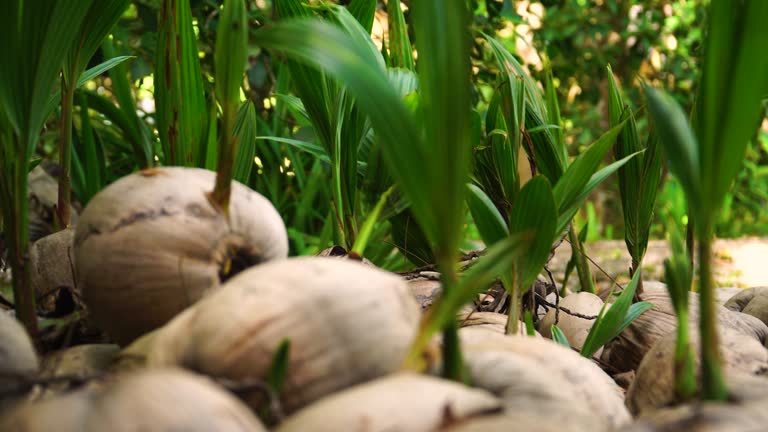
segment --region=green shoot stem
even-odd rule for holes
[[[688,323],[688,311],[687,304],[678,308],[676,312],[678,321],[674,369],[675,375],[675,390],[678,398],[682,401],[690,400],[694,395],[696,391],[696,385],[694,369],[695,366],[693,354],[689,340]]]
[[[520,305],[520,297],[518,283],[518,267],[516,264],[512,270],[509,279],[503,282],[509,287],[508,292],[510,298],[510,302],[508,318],[506,330],[506,334],[516,335],[519,329]]]
[[[18,152],[10,173],[5,173],[4,180],[10,181],[11,185],[5,184],[2,189],[6,192],[10,192],[10,197],[12,204],[10,208],[4,209],[6,234],[9,241],[9,255],[13,277],[12,281],[16,316],[30,335],[35,335],[37,331],[37,321],[35,296],[31,284],[31,269],[29,264],[28,200],[27,202],[28,185],[27,181],[28,163],[25,152]],[[22,142],[28,142],[21,137]]]
[[[459,328],[456,319],[451,319],[443,330],[443,357],[444,363],[443,372],[443,376],[448,379],[459,381],[463,381],[463,362],[458,333]],[[458,279],[456,268],[456,259],[448,254],[450,256],[442,258],[438,257],[437,261],[438,267],[441,271],[441,276],[443,287],[443,295],[457,289]]]
[[[219,151],[217,169],[217,173],[214,190],[211,195],[213,202],[222,210],[225,215],[229,215],[229,206],[231,194],[231,187],[233,175],[233,167],[234,157],[238,143],[238,139],[234,135],[234,128],[237,105],[237,101],[227,101],[223,103],[222,122],[223,128],[219,142]]]
[[[71,183],[70,172],[72,153],[71,149],[72,143],[72,126],[73,102],[75,87],[73,83],[69,83],[62,76],[61,126],[59,148],[59,156],[60,174],[58,180],[58,193],[57,216],[59,227],[57,228],[63,229],[69,227],[71,220],[70,208],[71,198]],[[73,72],[68,76],[76,76]]]
[[[703,398],[707,400],[722,401],[726,399],[728,395],[723,373],[719,347],[719,335],[717,329],[717,318],[714,297],[714,285],[712,271],[712,229],[699,231],[704,235],[699,240],[699,248],[700,306],[700,325],[701,367]]]

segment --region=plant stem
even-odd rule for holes
[[[16,316],[30,335],[35,335],[37,331],[37,321],[35,297],[31,284],[31,270],[28,264],[29,258],[28,204],[27,197],[27,191],[28,187],[27,178],[28,165],[25,153],[19,153],[12,168],[13,173],[7,173],[5,178],[11,182],[11,186],[2,188],[10,192],[11,208],[5,210],[5,228],[9,244],[9,255],[13,277],[12,281]]]
[[[59,148],[59,156],[60,174],[58,180],[58,197],[57,212],[59,227],[57,228],[63,229],[69,227],[71,220],[70,208],[71,198],[71,186],[70,169],[71,165],[72,127],[73,101],[75,88],[71,83],[67,83],[63,75],[62,77],[61,126]],[[74,72],[69,74],[74,77]]]
[[[463,361],[458,333],[458,324],[456,320],[452,318],[443,330],[443,358],[444,362],[443,371],[443,375],[445,378],[457,381],[463,381]],[[443,295],[457,288],[458,276],[456,270],[456,261],[452,256],[442,259],[438,258],[437,263],[440,270],[443,287]]]
[[[507,325],[506,330],[506,334],[516,335],[519,328],[520,304],[520,297],[518,283],[518,266],[514,265],[512,270],[510,278],[503,282],[509,286],[508,293],[510,298],[510,302]]]
[[[583,244],[576,233],[574,226],[571,224],[568,234],[569,239],[568,239],[575,254],[576,260],[577,275],[579,279],[579,283],[582,291],[594,293],[594,287],[591,280],[592,276],[591,275],[590,269],[585,257],[586,256]]]
[[[728,394],[724,379],[719,348],[719,335],[717,329],[717,318],[714,297],[714,284],[712,274],[712,229],[701,230],[702,235],[699,241],[700,313],[700,325],[701,367],[703,398],[707,400],[721,401],[726,399]]]
[[[233,101],[228,101],[223,104],[221,137],[219,140],[219,151],[215,186],[211,196],[215,204],[222,210],[225,215],[229,215],[229,205],[231,193],[231,186],[233,174],[233,166],[238,140],[234,135],[234,126],[237,109],[237,104]]]
[[[678,326],[677,331],[674,371],[675,373],[675,389],[677,397],[682,401],[690,400],[696,392],[696,385],[694,369],[695,365],[694,360],[694,354],[689,343],[687,302],[684,307],[678,308],[677,313]]]

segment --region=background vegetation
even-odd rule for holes
[[[473,28],[496,37],[520,61],[535,80],[545,82],[546,63],[550,65],[563,122],[563,137],[571,157],[580,154],[609,127],[609,76],[604,68],[609,63],[625,98],[637,113],[638,136],[646,136],[647,126],[640,87],[641,82],[664,88],[690,113],[700,61],[706,0],[671,1],[655,0],[614,2],[577,0],[543,1],[473,0]],[[162,30],[161,0],[133,0],[87,66],[92,67],[119,55],[131,58],[89,80],[74,93],[72,184],[76,206],[84,206],[93,194],[113,180],[152,163],[216,167],[214,103],[214,53],[220,6],[216,0],[192,0],[188,12],[192,27],[176,24],[178,36],[195,41],[193,50],[183,51],[186,67],[200,68],[203,79],[195,82],[182,78],[188,70],[165,70],[162,60],[175,36]],[[249,68],[241,88],[241,100],[248,101],[238,113],[235,131],[241,135],[240,158],[234,176],[272,200],[289,228],[292,254],[313,254],[336,243],[351,250],[366,218],[392,183],[370,138],[370,126],[359,122],[361,129],[344,131],[360,138],[357,158],[335,153],[323,122],[317,108],[307,105],[306,92],[291,79],[298,72],[277,53],[253,48],[248,57]],[[744,165],[722,211],[722,222],[715,225],[718,237],[768,234],[768,129],[764,126],[749,144]],[[422,234],[414,229],[410,211],[402,211],[402,202],[396,193],[388,196],[377,222],[366,227],[366,258],[393,270],[410,268],[416,263],[432,262]],[[618,183],[613,177],[599,187],[576,217],[575,227],[588,223],[584,239],[623,238],[624,229]],[[479,113],[490,104],[498,67],[487,44],[478,39],[471,48],[473,71],[477,78],[472,97]],[[675,202],[681,199],[676,182],[669,178],[663,162],[663,187],[659,190],[651,236],[661,238]],[[38,158],[57,160],[60,114],[50,115],[34,155]],[[279,13],[268,0],[247,2],[248,22],[252,32],[278,19]],[[371,24],[377,45],[392,38],[393,24],[387,21],[387,2],[380,2]],[[467,211],[465,250],[476,249],[481,236]],[[342,165],[357,167],[354,178],[339,178],[329,161],[337,158]],[[170,152],[170,141],[175,139],[195,160]],[[405,22],[411,21],[409,1],[403,0]],[[169,107],[182,107],[175,124]],[[175,84],[171,87],[154,85],[163,78]]]

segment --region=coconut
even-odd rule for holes
[[[627,397],[627,406],[633,414],[641,414],[667,405],[675,401],[674,382],[674,355],[677,335],[673,333],[661,338],[648,353],[642,361],[628,390]],[[768,372],[768,352],[759,341],[750,336],[726,327],[721,327],[719,331],[720,337],[720,350],[724,365],[726,374],[744,374],[761,375]],[[696,359],[695,372],[699,373],[699,332],[694,327],[691,332],[690,341]]]
[[[558,312],[554,309],[550,309],[546,314],[539,325],[539,329],[544,337],[552,338],[552,327],[555,323],[556,316],[558,320],[557,325],[560,328],[572,347],[580,351],[596,319],[587,319],[567,313],[562,310]],[[598,316],[604,304],[601,298],[594,294],[586,292],[579,292],[567,296],[560,300],[559,306],[566,309],[571,312],[579,314],[583,316]],[[599,357],[602,352],[602,347],[595,353]]]
[[[206,378],[194,375],[181,370],[167,369],[156,369],[133,373],[118,380],[113,384],[105,388],[93,402],[85,424],[85,430],[92,431],[109,430],[115,432],[143,431],[147,430],[201,432],[214,431],[240,431],[247,432],[267,431],[261,423],[245,405],[232,395]]]
[[[768,404],[768,379],[747,375],[734,374],[726,376],[729,393],[729,402],[696,402],[666,409],[654,410],[640,417],[630,426],[620,430],[624,432],[760,432],[765,430],[765,426],[768,421],[768,412],[765,408]]]
[[[530,411],[534,409],[526,398],[539,399],[543,410],[562,405],[555,402],[566,400],[569,408],[592,417],[590,424],[604,428],[616,427],[629,421],[629,414],[624,404],[623,392],[607,374],[594,363],[575,352],[548,339],[519,336],[501,336],[486,331],[486,338],[481,339],[475,334],[467,337],[465,329],[460,329],[462,346],[472,371],[472,378],[481,388],[485,388],[502,397],[509,413],[511,407],[518,411]],[[541,415],[552,415],[547,411],[541,411]],[[498,368],[504,363],[503,373]],[[553,385],[545,384],[548,379]]]
[[[93,393],[86,390],[40,401],[33,401],[29,400],[19,404],[0,417],[0,430],[7,431],[32,432],[46,432],[50,431],[65,432],[86,432],[85,425],[85,419],[91,408]]]
[[[478,332],[479,338],[483,337],[484,332],[488,331],[496,334],[505,335],[507,326],[508,316],[504,314],[492,312],[479,312],[472,309],[465,310],[458,314],[458,320],[465,336]],[[518,327],[518,334],[522,336],[527,336],[527,328],[521,323]],[[535,331],[533,337],[542,337],[539,333]]]
[[[38,299],[42,299],[38,304],[41,309],[47,312],[55,311],[57,301],[63,294],[71,297],[75,294],[74,271],[75,267],[74,260],[73,241],[75,230],[71,227],[38,239],[32,246],[30,251],[31,275],[31,283]]]
[[[315,432],[336,431],[364,432],[393,431],[425,432],[439,430],[460,420],[500,411],[501,405],[497,399],[485,391],[470,388],[458,383],[424,375],[408,373],[397,373],[346,390],[326,397],[301,410],[289,418],[277,428],[278,432],[311,431]]]
[[[522,356],[516,353],[502,350],[477,350],[470,346],[465,351],[465,358],[471,382],[478,387],[488,391],[501,399],[504,405],[504,416],[510,419],[525,418],[531,420],[532,424],[555,425],[569,424],[569,430],[597,431],[608,430],[614,425],[603,417],[594,415],[589,405],[585,404],[578,387],[559,374],[553,374],[548,368],[543,368],[533,359]],[[505,420],[500,418],[494,421],[504,425]],[[486,422],[478,420],[479,424]]]
[[[559,416],[546,416],[521,412],[517,412],[513,415],[505,413],[503,414],[473,418],[459,422],[455,426],[442,429],[440,431],[462,432],[520,431],[553,432],[590,432],[598,430],[588,419],[578,415],[572,415],[564,419]],[[561,406],[548,407],[553,413],[568,412],[568,408]]]
[[[645,312],[638,317],[617,337],[606,345],[605,350],[601,357],[602,361],[608,364],[618,372],[625,372],[636,369],[646,354],[659,339],[671,333],[675,333],[677,325],[677,318],[666,288],[663,284],[653,285],[647,283],[640,298],[653,304],[653,308]],[[717,305],[716,309],[718,321],[722,327],[729,327],[764,343],[768,334],[768,326],[751,316],[731,311],[722,306]],[[699,318],[699,302],[698,293],[692,292],[689,295],[689,324],[691,328],[698,326]]]
[[[21,404],[0,420],[0,430],[33,432],[62,431],[94,432],[107,430],[116,432],[161,431],[225,431],[260,432],[266,430],[257,418],[235,397],[207,379],[181,370],[166,369],[155,369],[119,376],[99,387],[89,387],[61,396],[45,400]]]
[[[419,326],[420,310],[405,282],[398,276],[355,261],[316,257],[302,257],[270,262],[247,270],[228,281],[224,286],[178,316],[162,328],[138,340],[121,355],[125,359],[140,359],[149,366],[178,365],[209,375],[236,381],[265,378],[276,350],[284,339],[290,340],[289,359],[282,399],[285,410],[291,412],[330,393],[396,371],[406,354]],[[263,402],[262,394],[243,395],[254,408]]]
[[[0,310],[0,408],[8,401],[3,399],[3,396],[21,396],[29,387],[25,382],[37,374],[39,367],[39,361],[31,340],[25,330],[18,321],[5,312]]]
[[[768,287],[754,287],[743,290],[731,298],[725,303],[725,307],[731,310],[751,315],[761,320],[763,323],[768,324]]]
[[[195,168],[165,167],[144,170],[122,178],[108,186],[90,200],[77,225],[74,242],[78,286],[82,291],[86,305],[95,322],[108,333],[115,342],[123,346],[141,335],[162,325],[225,280],[247,267],[287,256],[288,245],[285,227],[277,211],[268,200],[240,183],[233,182],[228,216],[219,210],[208,198],[215,181],[215,172]]]

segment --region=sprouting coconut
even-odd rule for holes
[[[439,430],[466,419],[499,412],[501,408],[500,402],[490,394],[480,389],[473,389],[458,383],[429,376],[410,373],[398,373],[365,383],[326,397],[301,410],[289,418],[277,428],[277,432],[297,432],[310,431],[317,432],[354,431],[377,432],[394,431],[427,432]]]
[[[642,414],[668,405],[677,401],[674,388],[675,372],[674,362],[676,334],[672,333],[658,340],[645,357],[637,370],[636,375],[628,390],[627,397],[627,405],[632,414]],[[726,327],[720,327],[720,334],[721,345],[720,349],[726,374],[740,374],[763,375],[768,371],[768,352],[759,341],[752,337]],[[693,346],[693,353],[700,353],[699,331],[692,327],[690,342]],[[698,370],[699,356],[696,355],[696,370]]]
[[[74,244],[78,286],[82,291],[86,305],[95,322],[119,344],[124,345],[141,335],[164,324],[174,316],[231,277],[246,268],[263,262],[286,257],[288,248],[287,233],[281,217],[269,201],[256,192],[237,182],[232,182],[232,194],[228,212],[224,212],[209,198],[216,174],[210,171],[193,168],[167,167],[143,170],[116,181],[93,197],[83,212],[76,229]]]
[[[276,350],[285,338],[290,341],[286,379],[282,395],[284,410],[291,412],[328,394],[397,371],[420,324],[420,311],[404,280],[393,274],[355,261],[316,257],[301,257],[270,262],[244,271],[160,329],[141,338],[123,351],[120,364],[131,364],[133,358],[150,367],[176,365],[209,375],[237,381],[266,378]],[[243,396],[255,408],[263,402],[263,394],[255,392]]]
[[[765,430],[768,423],[768,379],[754,376],[735,373],[729,373],[726,378],[730,393],[728,402],[695,402],[657,410],[650,411],[640,416],[633,424],[628,427],[620,429],[620,432],[760,432]]]
[[[173,431],[206,432],[210,431],[261,432],[266,430],[253,413],[234,396],[208,379],[177,369],[155,369],[116,376],[111,380],[99,385],[90,386],[62,396],[36,402],[27,402],[18,406],[0,419],[0,430],[34,432],[45,432],[53,430],[64,432],[94,432],[107,430],[117,432],[146,431]]]
[[[39,361],[35,350],[27,332],[18,321],[0,309],[0,409],[7,403],[18,397],[22,396],[29,387],[25,385],[25,381],[35,376],[39,368]]]
[[[636,370],[642,360],[658,340],[667,335],[675,332],[677,325],[677,318],[670,298],[666,288],[663,284],[651,286],[647,283],[644,291],[640,296],[641,300],[648,301],[654,305],[652,309],[645,312],[637,318],[616,338],[607,344],[601,359],[616,370],[622,372]],[[751,316],[731,311],[721,306],[716,306],[717,318],[722,327],[729,327],[754,338],[764,344],[768,335],[768,327],[757,319]],[[689,295],[689,308],[688,317],[690,326],[694,327],[699,322],[698,293],[692,292]]]

